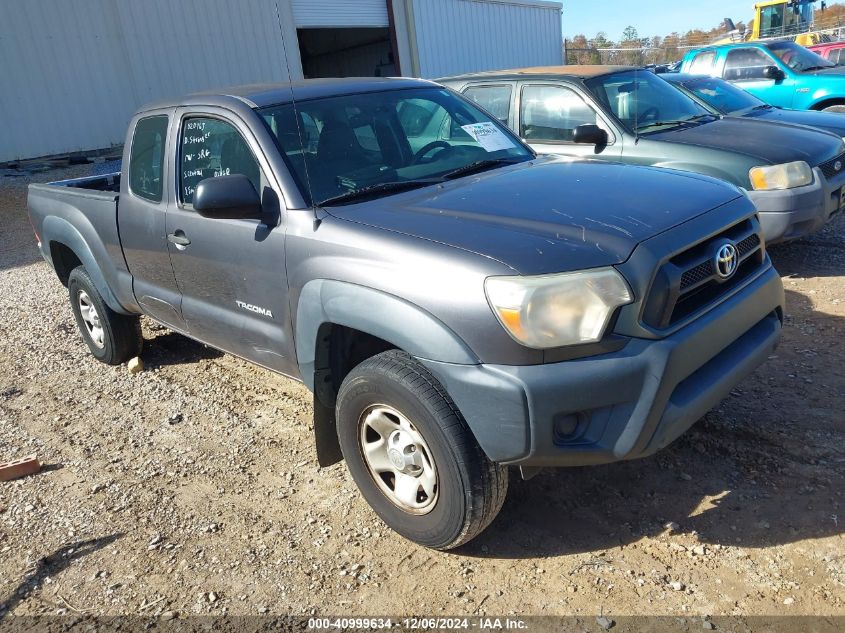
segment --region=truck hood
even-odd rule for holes
[[[845,136],[845,117],[838,113],[813,111],[809,110],[797,110],[774,108],[753,110],[742,113],[743,118],[770,121],[795,125],[804,125],[818,128],[837,135],[841,137]]]
[[[741,118],[726,117],[721,119],[686,128],[677,128],[646,135],[649,140],[735,152],[753,158],[760,164],[777,164],[803,160],[815,166],[840,154],[843,149],[842,139],[825,132],[771,122]]]
[[[625,262],[638,243],[741,196],[738,189],[713,179],[689,173],[595,161],[574,161],[557,158],[538,159],[425,188],[352,205],[327,208],[327,212],[342,219],[442,243],[490,257],[525,275],[584,269]]]

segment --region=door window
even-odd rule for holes
[[[168,123],[168,117],[163,115],[144,118],[138,121],[133,136],[129,167],[129,179],[131,192],[135,195],[153,202],[160,202],[162,198],[162,175],[165,141]]]
[[[733,49],[728,52],[725,65],[724,78],[729,81],[743,81],[760,79],[764,79],[764,68],[774,65],[774,61],[767,55],[759,49],[753,48],[742,48],[740,49]]]
[[[192,204],[196,188],[201,181],[207,178],[227,175],[242,174],[249,178],[257,192],[261,192],[261,170],[251,150],[239,132],[230,124],[218,119],[207,117],[193,117],[184,120],[180,142],[180,199],[185,204]]]
[[[520,135],[528,141],[572,142],[575,128],[584,124],[600,125],[600,121],[595,111],[574,90],[560,86],[539,85],[523,87],[520,109]]]
[[[772,37],[784,34],[786,4],[781,4],[762,8],[760,16],[760,37]]]
[[[464,96],[473,101],[492,114],[503,123],[507,125],[509,116],[512,90],[511,85],[501,85],[497,86],[473,86],[469,87],[464,90]]]
[[[688,71],[691,74],[710,74],[716,55],[714,51],[700,52],[693,58]]]

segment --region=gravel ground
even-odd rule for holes
[[[310,395],[302,386],[144,322],[146,372],[135,375],[94,362],[76,331],[65,291],[38,254],[24,210],[27,176],[0,180],[0,462],[35,452],[47,466],[37,475],[0,485],[0,616],[83,612],[92,615],[289,614],[623,614],[724,615],[845,614],[845,510],[845,369],[845,219],[841,218],[812,238],[771,250],[787,290],[787,315],[782,345],[767,363],[675,444],[653,458],[608,466],[547,471],[527,483],[512,477],[510,495],[499,518],[482,536],[455,553],[431,552],[395,537],[364,504],[343,464],[320,470],[311,446]],[[35,174],[33,182],[86,174],[88,166]]]

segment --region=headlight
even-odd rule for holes
[[[615,309],[632,301],[632,295],[623,277],[612,267],[584,271],[529,277],[490,277],[485,282],[485,290],[489,303],[503,326],[514,339],[525,346],[539,349],[593,342],[600,340]]]
[[[813,183],[813,173],[809,165],[802,160],[778,165],[753,167],[749,172],[749,176],[753,190],[782,190],[807,185]]]

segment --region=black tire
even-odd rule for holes
[[[406,538],[426,547],[442,550],[458,547],[480,534],[498,514],[505,500],[508,484],[508,469],[490,461],[477,443],[460,412],[445,390],[427,369],[404,352],[389,350],[366,360],[353,369],[344,380],[337,398],[337,423],[339,442],[350,473],[368,503],[389,527]],[[437,492],[432,508],[425,514],[414,514],[401,508],[382,491],[364,458],[361,441],[362,414],[375,405],[385,405],[398,411],[410,421],[424,440],[436,466]]]
[[[112,310],[105,302],[83,266],[77,266],[70,274],[68,280],[68,290],[72,310],[82,337],[94,357],[101,362],[111,365],[119,365],[140,354],[143,344],[143,340],[139,317],[119,314]],[[83,317],[79,297],[87,297],[88,302],[96,312],[102,331],[102,345],[95,341],[90,328]]]

